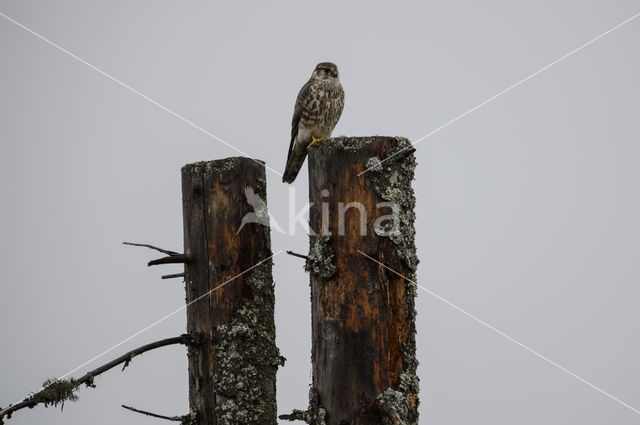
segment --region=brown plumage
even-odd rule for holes
[[[339,80],[337,66],[329,62],[322,62],[317,65],[310,79],[301,89],[297,98],[292,123],[291,138],[285,170],[282,182],[293,183],[306,157],[308,145],[319,139],[329,138],[341,115],[344,105],[344,92]]]

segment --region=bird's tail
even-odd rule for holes
[[[288,183],[292,183],[297,176],[303,164],[307,154],[306,146],[302,146],[302,148],[295,149],[289,156],[286,165],[283,177],[283,182]]]

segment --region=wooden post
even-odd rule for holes
[[[258,424],[276,424],[275,380],[277,368],[283,362],[275,345],[274,304],[270,235],[266,205],[266,184],[264,164],[248,158],[238,157],[186,165],[182,170],[182,180],[185,253],[190,260],[185,267],[187,311],[187,329],[199,342],[198,346],[189,348],[189,398],[191,411],[197,412],[197,425]]]
[[[322,416],[327,425],[358,424],[418,424],[418,391],[417,364],[415,353],[415,314],[414,303],[417,260],[415,248],[414,212],[415,200],[411,183],[414,177],[415,161],[411,144],[404,138],[373,137],[369,138],[335,138],[316,143],[309,151],[310,228],[317,233],[311,237],[307,268],[311,273],[313,383],[310,408],[307,417],[318,424]],[[405,279],[369,258],[365,254],[409,279]]]

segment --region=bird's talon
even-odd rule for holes
[[[320,138],[316,138],[312,136],[312,142],[308,145],[307,149],[308,149],[314,144],[325,139],[324,137]]]

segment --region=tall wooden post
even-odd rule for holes
[[[411,183],[414,177],[415,159],[409,141],[401,138],[373,137],[369,138],[335,138],[316,143],[309,151],[310,228],[317,233],[311,237],[307,268],[311,273],[313,385],[310,409],[306,418],[318,423],[323,419],[328,425],[397,423],[418,424],[418,379],[416,374],[415,341],[415,314],[414,303],[417,260],[415,248],[414,212],[415,200]]]
[[[269,226],[266,205],[266,183],[264,165],[252,159],[238,157],[214,161],[189,164],[182,168],[182,179],[185,253],[190,260],[185,269],[188,332],[196,337],[200,345],[189,348],[189,398],[191,411],[197,412],[197,425],[258,424],[276,424],[275,371],[282,360],[275,345],[274,298]]]

